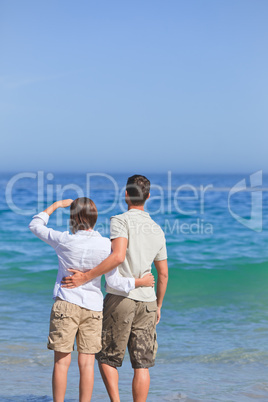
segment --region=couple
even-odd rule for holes
[[[156,335],[156,325],[160,319],[162,303],[166,289],[168,276],[167,255],[164,233],[144,210],[144,204],[150,195],[150,182],[145,176],[135,175],[127,180],[125,199],[129,211],[111,218],[110,240],[103,237],[93,229],[97,219],[97,209],[93,201],[87,198],[58,201],[34,217],[29,226],[30,230],[38,237],[53,247],[58,255],[59,267],[53,296],[55,300],[51,313],[48,348],[54,350],[54,366],[52,384],[54,402],[63,402],[66,390],[68,369],[70,365],[75,336],[78,350],[78,363],[80,372],[79,397],[80,402],[90,401],[93,389],[95,353],[98,361],[101,374],[111,401],[119,401],[118,376],[117,367],[121,366],[127,346],[129,352],[134,374],[132,386],[133,400],[137,402],[146,401],[150,384],[149,367],[153,367],[157,348]],[[56,231],[47,227],[49,216],[59,207],[70,207],[70,227],[73,234]],[[103,318],[102,311],[101,275],[105,274],[107,294],[104,301]],[[154,262],[158,275],[156,296],[153,288],[154,279],[151,273],[151,265]]]

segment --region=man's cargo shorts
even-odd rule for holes
[[[148,368],[154,366],[157,349],[156,333],[157,307],[156,301],[148,302],[136,301],[125,297],[109,294],[107,294],[104,301],[102,343],[102,350],[95,356],[100,363],[104,363],[113,367],[121,367],[127,346],[133,368]]]

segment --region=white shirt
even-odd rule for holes
[[[80,230],[74,234],[70,234],[68,231],[62,232],[54,230],[46,226],[49,219],[49,215],[43,211],[37,215],[35,215],[29,225],[29,229],[39,238],[53,247],[58,257],[59,262],[57,279],[54,287],[53,298],[59,297],[69,302],[94,311],[102,311],[103,305],[103,296],[101,290],[101,277],[98,277],[93,280],[73,289],[61,288],[61,282],[63,277],[72,275],[67,269],[71,268],[83,271],[86,271],[93,268],[99,264],[111,254],[111,243],[109,239],[103,237],[96,231],[88,231]],[[104,276],[109,287],[120,290],[126,297],[130,290],[135,288],[135,278],[123,278],[118,274],[117,267]]]

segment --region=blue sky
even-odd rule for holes
[[[70,172],[120,172],[129,171],[164,172],[171,170],[178,173],[251,172],[261,169],[268,173],[268,110],[268,56],[267,52],[268,34],[267,14],[268,4],[267,0],[141,0],[55,1],[1,0],[0,5],[0,43],[1,49],[0,80],[1,134],[0,171],[34,171],[38,170]]]

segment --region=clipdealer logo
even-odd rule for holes
[[[152,194],[147,203],[147,210],[151,216],[162,215],[166,218],[163,225],[165,232],[172,234],[213,234],[213,224],[205,220],[205,210],[210,199],[206,197],[206,193],[215,191],[228,192],[228,203],[227,207],[230,214],[237,222],[253,231],[261,232],[263,225],[262,170],[249,175],[250,186],[246,186],[246,179],[241,180],[231,188],[215,188],[212,184],[195,186],[191,184],[182,184],[177,187],[172,185],[172,175],[170,170],[167,175],[167,185],[163,186],[153,183],[151,185]],[[68,183],[64,185],[54,183],[54,174],[38,171],[37,173],[29,172],[18,173],[12,177],[7,184],[5,193],[7,206],[16,214],[26,216],[31,216],[42,210],[56,199],[63,199],[66,192],[75,194],[73,198],[86,196],[90,198],[92,191],[109,191],[110,205],[103,204],[99,211],[99,215],[112,215],[115,209],[125,212],[127,210],[124,198],[125,186],[121,188],[115,178],[105,173],[86,173],[85,182],[83,186],[73,183]],[[36,200],[34,204],[28,204],[21,207],[17,204],[18,199],[14,188],[23,188],[36,193]],[[241,212],[241,207],[245,209],[245,192],[250,192],[250,213],[248,218]],[[63,224],[63,218],[69,211],[57,210],[56,219],[58,227]],[[173,212],[177,213],[176,219],[173,218]],[[236,211],[238,206],[240,211]],[[105,224],[105,228],[110,225]]]
[[[262,214],[263,216],[262,208],[263,210],[262,185],[262,169],[250,175],[250,187],[247,187],[245,178],[240,181],[233,186],[230,190],[228,196],[228,208],[231,216],[244,226],[254,231],[258,232],[262,232],[263,223]],[[251,195],[251,201],[250,218],[245,218],[234,212],[231,207],[231,198],[236,194],[240,193],[244,193],[246,191],[250,191]]]

